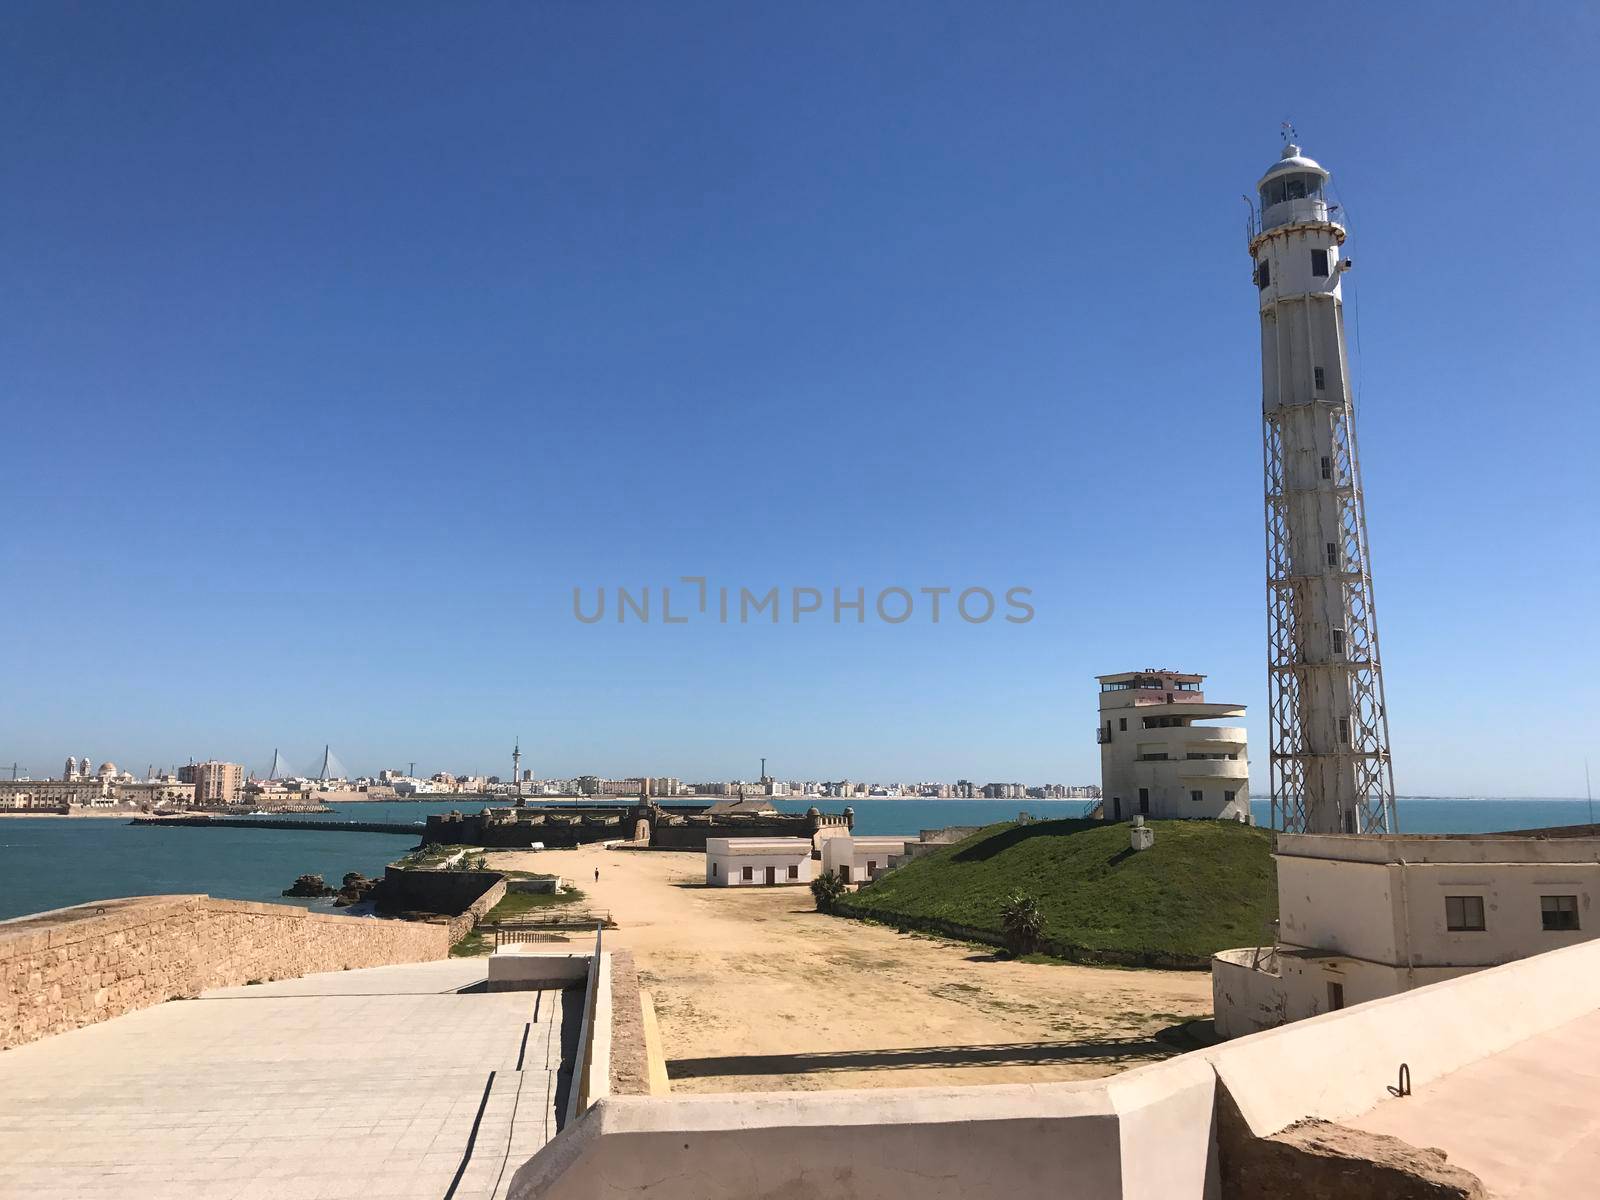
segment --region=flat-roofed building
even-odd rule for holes
[[[1100,676],[1098,737],[1102,762],[1102,818],[1116,821],[1139,815],[1163,819],[1193,818],[1250,820],[1248,747],[1244,727],[1199,725],[1194,722],[1244,716],[1244,705],[1207,702],[1200,686],[1206,676],[1156,669]]]
[[[771,886],[808,884],[815,876],[811,840],[806,838],[706,838],[706,883],[711,886]]]
[[[1234,1036],[1386,996],[1590,939],[1600,930],[1600,827],[1583,827],[1483,835],[1340,835],[1278,834],[1276,856],[1279,903],[1276,944],[1222,951],[1213,960],[1214,1006],[1219,1033]]]
[[[239,796],[244,780],[244,770],[240,764],[213,760],[193,765],[194,801],[199,805],[233,803]]]
[[[907,847],[917,843],[918,838],[898,836],[851,836],[828,837],[822,844],[822,870],[836,872],[845,883],[866,883],[899,862],[909,853]]]

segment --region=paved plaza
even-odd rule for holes
[[[566,1100],[563,1041],[571,1048],[581,999],[564,1006],[562,992],[485,992],[486,959],[364,969],[211,991],[194,1000],[174,1001],[0,1053],[0,1197],[76,1200],[314,1200],[319,1197],[485,1199],[504,1195],[516,1168],[553,1137]]]

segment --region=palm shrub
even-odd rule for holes
[[[823,873],[811,881],[810,888],[815,900],[817,912],[832,913],[838,901],[846,894],[847,888],[844,882],[837,872],[831,870]]]
[[[1015,956],[1034,952],[1044,938],[1044,918],[1035,897],[1017,893],[1004,900],[1000,914],[1002,928],[1007,946]]]

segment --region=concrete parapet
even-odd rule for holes
[[[561,988],[586,980],[592,954],[541,951],[527,945],[518,944],[498,947],[487,961],[487,989],[492,992]]]
[[[816,1194],[840,1200],[904,1197],[920,1200],[1014,1200],[1020,1196],[1154,1200],[1215,1195],[1216,1168],[1209,1151],[1214,1075],[1205,1061],[1174,1060],[1115,1079],[1052,1084],[679,1097],[614,1097],[599,1102],[517,1172],[509,1194],[514,1200],[557,1200],[648,1189],[652,1200],[728,1200]]]

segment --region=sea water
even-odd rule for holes
[[[334,887],[349,870],[373,876],[417,842],[408,835],[293,830],[134,826],[119,818],[42,818],[0,817],[0,919],[102,899],[133,895],[199,893],[228,898],[293,903],[335,913],[330,901],[289,901],[280,895],[301,873],[321,874]],[[799,813],[814,805],[826,813],[853,807],[857,833],[914,836],[918,830],[1010,820],[1021,811],[1042,819],[1083,816],[1086,801],[872,799],[843,800],[776,799],[779,810]],[[1532,800],[1403,797],[1396,803],[1400,830],[1412,833],[1469,833],[1588,823],[1591,809],[1584,800]],[[339,804],[321,820],[357,820],[418,825],[431,813],[481,808],[480,802],[460,799],[454,801]],[[1270,824],[1270,804],[1254,799],[1251,804],[1258,824]]]

